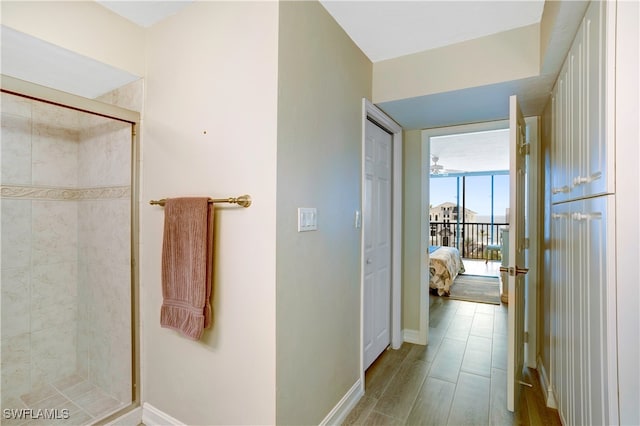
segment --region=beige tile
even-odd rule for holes
[[[77,321],[77,312],[78,306],[77,301],[71,301],[66,303],[62,302],[50,305],[51,306],[42,306],[38,309],[31,309],[31,331],[36,332],[47,328],[58,327],[71,322],[76,325]]]
[[[30,297],[30,272],[28,267],[7,268],[3,265],[1,276],[2,285],[0,290],[1,294],[1,304],[2,326],[1,333],[3,342],[8,338],[30,332],[30,310],[31,306]],[[12,349],[3,344],[3,361]]]
[[[418,395],[411,411],[406,421],[406,425],[432,425],[437,426],[446,424],[453,399],[455,388],[455,384],[430,377],[428,377],[425,381]]]
[[[377,412],[399,419],[404,419],[408,416],[412,406],[428,372],[430,364],[423,361],[406,359],[401,366],[398,372],[391,381],[389,385],[381,396],[374,409]]]
[[[38,123],[34,117],[34,124],[32,138],[32,184],[37,185],[42,185],[58,187],[76,187],[78,183],[78,131],[63,127],[63,125]]]
[[[3,199],[0,205],[1,208],[2,238],[1,242],[2,246],[1,254],[2,268],[22,268],[31,266],[31,255],[32,209],[30,200],[21,200]]]
[[[3,361],[0,371],[2,392],[2,400],[17,398],[21,395],[28,393],[31,389],[30,376],[30,366],[29,362],[21,363]]]
[[[430,362],[433,362],[442,342],[444,333],[431,333],[431,330],[428,336],[429,340],[428,344],[424,347],[422,360]]]
[[[461,372],[456,388],[453,401],[450,415],[448,420],[448,424],[457,425],[483,425],[488,424],[489,417],[490,383],[489,378],[467,373]]]
[[[496,307],[496,310],[494,314],[494,327],[493,331],[494,335],[506,336],[508,332],[507,327],[508,322],[507,321],[507,317],[508,313],[506,309]],[[507,305],[502,305],[505,306]]]
[[[73,374],[59,380],[52,383],[52,384],[57,390],[62,391],[66,390],[71,387],[79,384],[85,380],[84,378],[77,374]]]
[[[1,355],[2,363],[3,367],[8,365],[17,364],[29,364],[31,358],[30,339],[30,333],[23,333],[18,335],[10,337],[2,336]]]
[[[373,409],[377,401],[377,399],[372,398],[365,394],[351,411],[343,423],[343,425],[349,426],[350,425],[364,425],[367,418]]]
[[[477,336],[470,336],[468,340],[463,360],[461,367],[461,371],[480,375],[490,377],[491,373],[492,354],[492,343],[491,339]]]
[[[89,124],[79,133],[78,156],[79,160],[78,181],[81,186],[95,187],[100,186],[116,186],[129,184],[131,179],[131,126],[127,123],[118,122],[100,117],[91,117],[85,121]]]
[[[52,410],[69,402],[70,401],[57,391],[55,394],[47,398],[29,405],[29,408],[36,410]]]
[[[21,396],[22,401],[28,406],[32,406],[34,404],[57,394],[57,392],[51,385],[47,384],[35,389],[28,393]]]
[[[75,370],[76,359],[75,342],[76,337],[75,332],[76,326],[74,322],[68,322],[54,327],[31,333],[31,378],[32,386],[38,386],[56,381],[68,375],[72,374]]]
[[[366,426],[398,426],[404,423],[400,420],[386,415],[375,411],[372,411],[367,418],[365,422]]]
[[[478,303],[476,309],[476,313],[486,314],[491,315],[493,316],[495,312],[495,308],[497,305],[482,303]]]
[[[491,375],[491,380],[489,422],[492,425],[498,425],[513,424],[514,417],[512,413],[507,410],[507,397],[506,393],[507,383],[507,375],[506,371],[498,369],[493,369]]]
[[[393,377],[397,372],[402,362],[407,355],[410,349],[410,345],[404,344],[399,350],[389,349],[383,352],[377,360],[367,369],[365,377],[365,394],[377,400],[381,396]]]
[[[493,314],[488,314],[476,312],[475,316],[474,316],[470,332],[471,335],[484,337],[491,338],[493,334],[493,324],[494,318]]]
[[[98,418],[102,417],[107,414],[112,412],[120,407],[124,405],[124,404],[114,398],[105,395],[93,402],[87,404],[84,408],[86,412],[95,417]]]
[[[470,332],[473,319],[473,315],[469,316],[464,315],[460,316],[456,316],[454,320],[451,323],[445,334],[447,339],[455,339],[459,340],[466,341],[468,337]]]
[[[39,200],[32,202],[32,260],[34,265],[48,265],[62,263],[77,263],[78,253],[78,215],[77,202],[71,201],[45,201]]]
[[[478,304],[476,303],[464,301],[459,301],[460,303],[456,312],[457,317],[458,316],[471,316],[471,317],[475,314],[477,307]]]
[[[507,336],[494,335],[492,342],[492,367],[504,370],[508,369],[507,368]]]
[[[466,346],[466,342],[460,340],[445,338],[442,343],[434,360],[429,372],[430,377],[438,378],[453,383],[457,382],[461,364],[463,359],[464,353]]]
[[[78,398],[87,393],[92,391],[92,390],[96,389],[95,385],[87,381],[83,381],[75,385],[69,387],[62,391],[65,396],[73,402]]]
[[[79,406],[86,411],[86,406],[93,403],[105,397],[107,395],[99,388],[94,386],[94,388],[72,399],[72,402]]]
[[[3,106],[3,111],[1,115],[1,130],[0,137],[2,141],[0,153],[1,153],[1,167],[0,182],[5,185],[27,185],[31,184],[32,167],[31,162],[31,121],[30,117],[6,114]]]
[[[0,96],[1,96],[0,100],[2,108],[2,112],[8,114],[14,115],[31,118],[32,103],[34,102],[29,99],[19,96],[6,93],[1,93]]]
[[[77,277],[77,263],[73,262],[65,262],[55,264],[37,265],[32,268],[31,289],[31,309],[35,311],[47,310],[53,306],[63,305],[67,306],[77,302],[76,298],[78,282]]]

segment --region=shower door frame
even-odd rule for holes
[[[140,113],[138,112],[75,95],[4,75],[0,75],[0,91],[6,93],[58,106],[131,124],[131,250],[131,337],[132,349],[131,358],[132,375],[131,404],[103,419],[99,419],[99,423],[107,423],[135,409],[140,406],[140,337],[138,332],[139,328],[139,275],[138,264],[139,252],[138,248],[139,228],[139,216],[138,212],[139,196],[140,131]]]

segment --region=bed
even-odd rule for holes
[[[430,287],[432,292],[440,296],[450,296],[450,288],[456,276],[465,271],[463,263],[459,251],[455,247],[435,246],[429,247],[429,255]]]

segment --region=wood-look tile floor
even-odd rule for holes
[[[425,346],[404,343],[399,350],[387,349],[368,369],[365,376],[365,394],[345,420],[346,425],[561,425],[556,411],[545,407],[535,371],[527,371],[525,378],[535,387],[523,389],[520,400],[521,410],[515,415],[506,409],[507,365],[507,307],[494,305],[466,302],[431,296],[430,303],[430,314],[429,345]]]

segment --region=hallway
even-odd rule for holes
[[[348,416],[344,424],[385,425],[453,425],[472,424],[485,425],[534,424],[561,425],[556,410],[547,409],[538,395],[540,391],[536,376],[528,371],[526,380],[534,384],[533,390],[524,387],[520,403],[523,415],[515,416],[506,410],[506,384],[507,307],[466,302],[431,296],[429,346],[423,346],[404,343],[400,350],[386,350],[366,372],[365,395]]]

